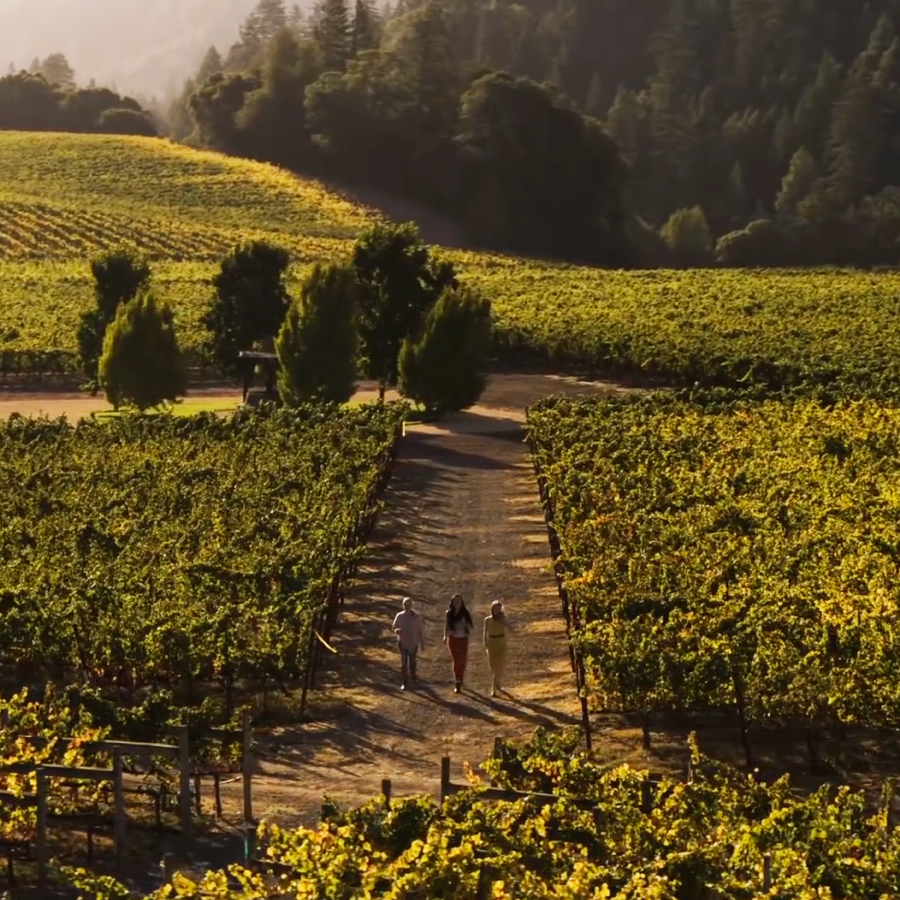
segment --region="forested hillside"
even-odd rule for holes
[[[896,263],[900,223],[900,57],[898,0],[596,0],[404,0],[381,14],[365,0],[322,0],[310,16],[290,19],[279,0],[264,0],[242,30],[245,52],[212,53],[171,114],[174,133],[211,146],[386,189],[453,214],[467,227],[473,242],[522,252],[621,264],[732,264]],[[262,45],[258,36],[286,24],[293,29]]]

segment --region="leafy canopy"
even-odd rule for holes
[[[364,370],[366,375],[379,383],[382,391],[397,384],[399,375],[398,361],[403,342],[416,336],[420,330],[426,316],[444,290],[458,285],[453,263],[432,256],[413,223],[394,225],[376,223],[360,235],[354,250],[353,265],[361,285],[359,327]]]
[[[265,241],[249,241],[233,249],[222,262],[219,271],[211,281],[217,294],[203,322],[212,334],[207,349],[217,366],[226,373],[237,377],[239,353],[259,345],[270,345],[282,324],[290,301],[284,281],[289,262],[289,251]]]
[[[357,340],[355,314],[359,287],[353,269],[349,266],[317,264],[302,286],[300,298],[292,303],[277,339],[275,347],[279,362],[278,386],[281,399],[287,406],[298,406],[308,401],[345,402],[352,396],[355,384]]]

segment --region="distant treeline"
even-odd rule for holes
[[[277,0],[261,0],[228,54],[211,51],[169,116],[173,136],[220,149],[379,187],[451,214],[465,226],[473,242],[516,251],[613,264],[685,265],[896,264],[900,261],[900,0],[453,0],[405,0],[379,14],[368,0],[321,0],[308,18]]]
[[[151,117],[138,102],[106,88],[96,87],[77,88],[71,83],[51,83],[43,71],[23,71],[0,78],[0,130],[56,131],[127,134],[154,136],[159,132]]]

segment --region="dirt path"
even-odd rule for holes
[[[528,736],[536,726],[578,722],[579,710],[556,588],[550,569],[546,532],[522,429],[525,406],[553,392],[594,393],[611,388],[540,376],[497,376],[479,406],[440,425],[411,427],[400,444],[398,461],[358,584],[349,594],[333,640],[337,653],[321,675],[313,701],[314,724],[275,731],[269,739],[254,787],[255,814],[290,824],[316,820],[324,793],[347,805],[378,795],[383,778],[391,778],[395,795],[437,791],[441,756],[451,756],[453,780],[463,780],[463,762],[476,766],[491,750],[495,736]],[[397,657],[389,626],[405,594],[413,597],[428,623],[427,648],[419,665],[420,687],[401,693]],[[471,643],[466,689],[454,695],[448,654],[441,641],[442,615],[451,593],[463,594],[476,620],[477,638]],[[480,646],[480,625],[494,598],[506,603],[512,628],[506,695],[489,698],[489,673]]]

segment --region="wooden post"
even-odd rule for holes
[[[770,853],[766,853],[763,858],[763,892],[770,892],[772,885],[772,858]]]
[[[114,807],[114,845],[117,862],[121,863],[124,848],[126,819],[123,777],[123,767],[121,751],[114,747],[113,754]]]
[[[448,786],[450,782],[450,757],[446,756],[441,759],[441,773],[440,796],[440,802],[443,803],[448,795]]]
[[[183,725],[178,728],[179,738],[180,797],[180,817],[183,835],[186,839],[190,838],[192,829],[190,792],[191,786],[191,764],[188,725]]]
[[[255,854],[257,833],[255,825],[251,822],[245,822],[245,832],[244,849],[245,863],[250,864]]]
[[[36,772],[37,790],[37,843],[38,885],[41,892],[46,891],[48,873],[47,821],[48,807],[48,782],[47,775],[40,767]]]
[[[652,786],[650,780],[646,780],[641,783],[641,811],[646,814],[652,812],[653,807]]]
[[[216,818],[218,819],[222,818],[221,796],[220,789],[220,774],[218,770],[214,772],[214,784],[215,806],[215,810]]]
[[[201,773],[196,772],[193,779],[194,783],[195,803],[195,811],[198,818],[202,815],[201,782]]]
[[[173,853],[169,852],[164,854],[161,864],[162,871],[165,884],[170,883],[175,873],[175,858]]]
[[[390,807],[392,792],[392,783],[390,779],[382,779],[382,793],[384,800],[385,807]]]
[[[242,715],[242,770],[244,823],[253,823],[252,800],[252,770],[253,766],[252,751],[252,718],[250,709],[244,708]]]

